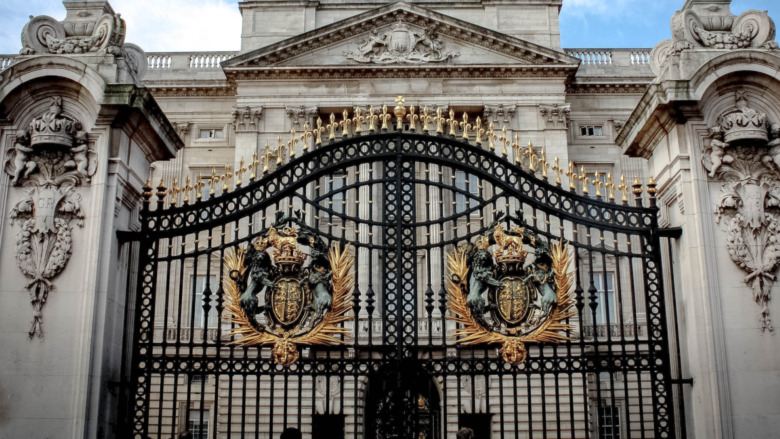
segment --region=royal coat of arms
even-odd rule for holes
[[[299,359],[298,345],[332,345],[345,343],[350,331],[341,324],[352,317],[345,315],[351,310],[354,275],[350,273],[355,258],[346,248],[342,250],[338,242],[329,248],[318,234],[304,223],[302,214],[299,210],[292,216],[278,214],[274,225],[262,231],[250,245],[225,254],[225,267],[229,276],[222,280],[225,293],[225,307],[230,313],[229,320],[236,324],[231,333],[234,337],[233,343],[243,346],[256,345],[273,345],[273,358],[278,363],[289,367]],[[301,248],[308,247],[308,254]]]
[[[498,220],[474,243],[459,247],[448,255],[448,308],[452,314],[449,318],[461,326],[451,334],[462,344],[501,344],[500,354],[507,363],[518,365],[524,362],[527,354],[525,342],[555,342],[569,339],[566,333],[572,329],[566,320],[575,315],[573,294],[574,273],[569,271],[571,260],[568,245],[560,241],[552,244],[524,227],[515,227],[507,232]],[[527,262],[529,253],[533,253],[533,261]]]

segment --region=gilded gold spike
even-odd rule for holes
[[[335,140],[335,132],[337,125],[336,121],[336,117],[334,113],[331,113],[329,118],[331,123],[327,125],[327,130],[328,128],[329,134],[328,139],[331,141]]]
[[[376,123],[378,119],[378,115],[375,115],[375,110],[373,106],[369,106],[369,115],[367,119],[369,126],[369,132],[375,132],[376,130]]]
[[[596,188],[596,197],[602,197],[601,187],[605,185],[604,184],[600,179],[601,175],[597,170],[594,175],[595,175],[595,179],[594,179],[593,183]]]
[[[482,136],[484,135],[485,131],[482,127],[482,122],[481,117],[478,116],[475,122],[475,124],[474,128],[476,136],[476,140],[475,141],[476,145],[481,145],[482,143]]]
[[[454,110],[450,109],[449,113],[449,117],[447,120],[447,122],[449,126],[449,135],[453,137],[457,136],[456,129],[458,125],[457,119],[456,121],[455,118],[455,114]]]
[[[209,181],[210,188],[209,193],[212,197],[215,193],[215,184],[219,182],[219,178],[216,174],[216,172],[215,168],[212,168],[212,175],[210,180]]]
[[[633,189],[633,191],[632,191],[636,198],[640,198],[643,191],[642,184],[639,180],[637,176],[636,175],[634,181],[632,185]]]
[[[182,201],[186,204],[189,204],[190,197],[189,196],[190,191],[192,191],[193,187],[191,184],[191,179],[189,175],[186,177],[186,181],[184,187],[182,188],[184,196]]]
[[[423,113],[421,118],[422,124],[423,124],[422,129],[425,133],[429,132],[429,127],[428,123],[432,121],[432,119],[429,115],[429,110],[427,106],[425,106],[423,110]]]
[[[616,188],[622,192],[621,202],[627,203],[629,199],[628,198],[628,191],[629,187],[626,183],[625,176],[621,174],[621,184]]]
[[[506,126],[502,126],[502,136],[498,138],[501,140],[503,145],[502,154],[505,158],[508,154],[507,147],[507,142],[511,141],[507,138],[507,130]]]
[[[288,146],[290,150],[290,158],[294,158],[296,154],[296,145],[298,141],[294,127],[290,132],[291,138],[292,139],[288,142]]]
[[[158,199],[158,203],[159,203],[163,202],[165,197],[166,197],[166,189],[163,178],[161,178],[159,183],[156,189],[157,189],[156,195]]]
[[[322,122],[321,118],[318,117],[316,123],[316,127],[314,131],[315,135],[315,147],[320,146],[322,143],[322,139],[321,135],[325,130],[326,129],[322,127]]]
[[[607,180],[608,198],[609,200],[614,201],[615,198],[614,193],[615,185],[614,185],[611,173],[610,171],[607,176]]]
[[[551,169],[552,169],[555,174],[556,178],[556,184],[560,186],[562,182],[560,177],[563,172],[559,165],[559,157],[555,156],[554,160],[554,164]]]
[[[300,139],[302,143],[302,152],[307,152],[309,148],[308,145],[308,139],[313,136],[313,132],[310,131],[308,123],[306,122],[303,127],[304,132],[300,138]]]
[[[223,184],[222,188],[223,194],[226,193],[229,188],[228,185],[229,166],[225,164],[225,173],[221,178]]]
[[[409,114],[405,117],[408,119],[409,123],[409,129],[412,133],[416,131],[416,126],[417,122],[420,118],[419,116],[415,114],[415,110],[416,110],[414,105],[412,105],[409,109]]]
[[[570,190],[575,190],[576,186],[575,182],[578,180],[578,176],[574,170],[574,166],[572,162],[570,162],[568,168],[566,175],[569,179],[569,186]]]
[[[591,180],[588,176],[587,178],[586,171],[584,165],[581,168],[579,179],[582,183],[582,194],[588,194],[589,190],[588,185],[590,184]]]
[[[281,165],[283,161],[284,148],[287,146],[282,142],[282,138],[280,134],[278,137],[278,146],[277,146],[275,154],[277,158],[276,162],[277,166]]]
[[[245,165],[244,159],[245,158],[241,157],[240,162],[240,164],[236,171],[236,186],[239,187],[242,185],[242,177],[244,173],[248,170]]]
[[[494,123],[490,120],[488,127],[487,135],[488,137],[489,144],[489,148],[490,152],[495,150],[495,146],[494,142],[496,138],[494,131]]]
[[[468,123],[468,115],[465,111],[462,116],[462,122],[459,124],[462,130],[463,130],[462,135],[462,139],[467,142],[468,142],[469,138],[469,131],[472,127],[472,125]]]
[[[206,185],[203,181],[201,173],[198,173],[197,178],[197,183],[195,184],[196,192],[196,200],[200,201],[202,198],[202,188]]]
[[[515,163],[522,167],[521,155],[519,149],[519,134],[515,134],[515,138],[511,145],[515,159]]]
[[[445,120],[442,115],[443,111],[440,107],[437,107],[436,114],[436,118],[435,116],[434,121],[436,124],[436,130],[437,134],[443,134],[444,132],[443,125],[445,121]]]
[[[548,178],[548,172],[547,170],[549,166],[546,159],[546,148],[542,148],[541,155],[540,165],[542,170],[542,176],[546,181]]]
[[[383,105],[382,110],[381,120],[382,120],[381,130],[385,131],[389,130],[388,123],[392,115],[388,114],[388,109],[386,105]]]
[[[266,152],[263,156],[263,164],[262,173],[265,174],[269,171],[269,164],[270,160],[273,156],[274,155],[270,148],[269,142],[266,142],[265,148]]]
[[[340,123],[341,128],[342,126],[342,137],[345,138],[349,137],[350,133],[351,122],[352,122],[350,118],[349,119],[349,114],[347,109],[345,109],[342,114],[343,118],[343,119]]]
[[[355,127],[354,132],[357,135],[361,133],[362,133],[362,124],[365,118],[361,115],[361,107],[357,106],[354,111],[353,123]]]
[[[252,171],[250,175],[250,181],[254,181],[256,177],[256,168],[259,164],[257,152],[253,152],[253,158],[250,166]]]
[[[176,196],[179,192],[178,187],[178,180],[175,176],[174,179],[173,185],[170,191],[169,192],[171,196],[170,205],[175,206],[177,202]]]

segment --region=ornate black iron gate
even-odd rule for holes
[[[444,439],[465,425],[475,429],[477,437],[514,438],[527,437],[660,438],[684,436],[678,390],[673,390],[668,311],[660,267],[661,249],[652,180],[645,194],[638,180],[633,186],[548,160],[544,151],[519,146],[506,135],[450,117],[407,114],[407,108],[396,107],[395,130],[391,114],[355,116],[296,136],[266,156],[221,177],[157,188],[156,208],[152,209],[152,187],[145,187],[140,238],[140,258],[127,433],[137,438],[174,437],[187,430],[195,437],[277,437],[287,426],[301,429],[306,437]],[[567,242],[573,278],[574,315],[563,322],[569,325],[560,343],[528,343],[526,359],[516,366],[508,363],[496,345],[461,345],[450,335],[458,327],[449,308],[447,258],[457,247],[485,237],[496,224],[548,242]],[[238,249],[254,246],[276,226],[292,237],[291,217],[305,236],[317,236],[329,244],[339,243],[355,256],[352,302],[337,345],[301,343],[281,362],[273,345],[242,345],[229,309],[231,273],[223,261]],[[643,195],[651,207],[641,207]],[[439,125],[430,134],[428,123]]]

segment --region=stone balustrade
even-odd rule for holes
[[[210,70],[219,69],[222,62],[235,56],[239,52],[167,52],[163,53],[155,52],[153,53],[147,53],[148,66],[150,70]]]
[[[564,49],[564,52],[571,56],[581,59],[583,66],[597,65],[598,66],[610,66],[619,67],[649,65],[651,49]]]
[[[2,71],[11,66],[13,62],[15,55],[0,55],[0,71]]]

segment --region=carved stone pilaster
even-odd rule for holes
[[[319,115],[317,107],[311,107],[299,106],[297,107],[286,107],[286,113],[291,122],[291,126],[297,129],[301,129],[304,123],[308,123],[311,127],[315,118]]]
[[[571,109],[570,104],[539,104],[539,112],[545,123],[545,129],[566,129],[568,126]]]
[[[495,104],[489,104],[484,106],[483,115],[488,124],[492,122],[497,127],[510,126],[510,124],[515,115],[516,109],[514,105]]]
[[[16,240],[16,262],[22,273],[31,280],[25,286],[29,290],[34,313],[33,320],[29,335],[42,337],[42,309],[48,297],[48,293],[54,288],[53,279],[65,268],[72,251],[72,229],[76,226],[83,226],[84,215],[80,207],[81,198],[75,191],[76,187],[90,180],[96,169],[96,154],[89,149],[88,136],[79,122],[63,113],[62,98],[55,97],[48,111],[31,122],[28,130],[18,133],[14,146],[9,149],[4,169],[11,177],[11,185],[28,187],[26,194],[12,207],[10,218],[11,224],[20,224]]]
[[[761,331],[773,332],[769,311],[772,286],[776,279],[776,271],[780,263],[780,125],[773,124],[770,138],[766,114],[749,107],[744,93],[737,93],[737,106],[721,115],[717,126],[711,128],[710,141],[704,152],[702,164],[712,178],[722,181],[721,196],[716,205],[716,220],[726,234],[727,248],[730,259],[747,274],[743,280],[751,289],[753,299],[761,308],[760,321]]]
[[[189,132],[190,128],[190,123],[186,122],[174,122],[173,124],[174,128],[181,139],[184,140]]]
[[[254,132],[259,131],[259,121],[261,120],[262,116],[263,107],[242,106],[244,107],[234,107],[231,114],[232,118],[232,125],[235,132]]]

